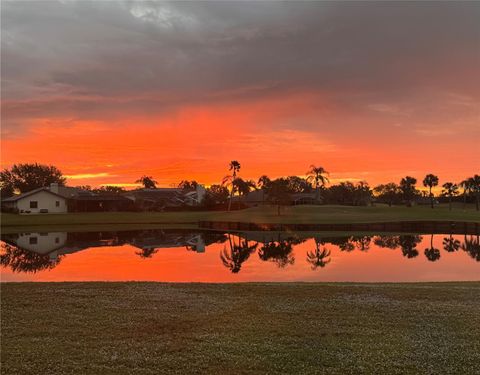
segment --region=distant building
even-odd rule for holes
[[[133,201],[137,209],[146,210],[158,210],[160,211],[165,209],[186,206],[196,206],[200,204],[205,196],[206,190],[202,185],[198,185],[195,190],[187,190],[179,188],[167,188],[145,189],[140,189],[129,191],[123,194],[123,196]]]

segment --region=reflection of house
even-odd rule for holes
[[[52,232],[48,233],[25,233],[19,234],[17,238],[13,242],[19,247],[23,249],[35,252],[43,255],[48,254],[65,246],[67,239],[67,233],[63,232]]]
[[[134,202],[136,207],[145,210],[161,210],[165,208],[188,206],[195,206],[201,203],[205,194],[205,189],[202,185],[198,185],[195,190],[189,190],[178,188],[167,188],[145,189],[139,189],[127,192],[123,195]]]
[[[168,233],[164,233],[160,236],[156,235],[152,236],[140,236],[129,242],[132,246],[134,246],[144,250],[152,250],[160,248],[165,248],[186,247],[192,249],[197,252],[205,252],[205,243],[202,234],[190,234]]]

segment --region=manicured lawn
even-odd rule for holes
[[[392,207],[378,205],[374,207],[331,206],[308,206],[286,207],[282,209],[282,214],[278,217],[276,207],[265,206],[230,212],[150,212],[78,213],[47,215],[24,215],[2,214],[2,227],[6,228],[34,226],[55,226],[57,230],[61,226],[77,226],[89,224],[183,224],[196,225],[200,220],[223,221],[238,221],[264,223],[356,223],[419,220],[456,221],[467,221],[480,222],[480,214],[471,204],[464,210],[460,204],[450,212],[447,205],[438,206],[433,210],[427,206],[407,207],[400,206]]]
[[[1,348],[2,374],[343,374],[480,374],[480,283],[390,284],[216,284],[100,283],[25,283],[2,285],[1,324],[2,333]]]

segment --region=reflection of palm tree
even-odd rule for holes
[[[272,261],[276,263],[278,267],[283,268],[289,264],[294,264],[295,259],[292,252],[293,250],[293,245],[292,241],[287,240],[283,240],[278,242],[271,242],[263,245],[258,254],[261,260],[266,261]]]
[[[418,251],[416,248],[417,244],[421,242],[421,236],[415,235],[402,235],[400,236],[399,237],[399,244],[402,250],[403,255],[409,259],[418,256]]]
[[[0,264],[5,268],[9,267],[14,272],[36,273],[36,272],[55,268],[60,263],[62,255],[53,259],[48,255],[40,254],[26,250],[4,243],[2,246],[2,253],[0,256]]]
[[[471,236],[467,238],[466,234],[464,238],[464,242],[461,246],[462,250],[466,251],[473,259],[480,262],[480,237],[479,235],[475,236],[477,237]]]
[[[434,261],[438,261],[436,260],[440,259],[440,250],[436,248],[434,248],[433,243],[433,233],[431,236],[430,248],[426,248],[424,251],[424,253],[428,260],[433,262]]]
[[[315,239],[315,250],[307,252],[307,262],[311,264],[312,271],[319,267],[324,268],[331,260],[330,258],[326,259],[332,252],[325,247],[321,248],[322,241],[316,238]]]
[[[239,239],[238,245],[229,233],[228,237],[229,251],[225,246],[223,251],[220,253],[220,257],[224,266],[230,269],[232,273],[238,273],[240,270],[242,265],[258,247],[258,242],[253,245],[249,245],[248,239]]]
[[[448,236],[450,237],[444,237],[443,240],[443,249],[448,252],[453,252],[458,251],[458,250],[460,247],[460,241],[455,239],[454,239],[452,235]]]

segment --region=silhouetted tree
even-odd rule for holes
[[[144,175],[137,180],[135,182],[143,185],[145,189],[155,189],[157,188],[156,183],[157,185],[157,181],[154,180],[152,176],[148,176]]]
[[[395,249],[399,247],[399,238],[398,236],[384,235],[374,236],[374,244],[380,247],[384,248]]]
[[[327,177],[329,173],[322,167],[320,166],[311,165],[309,170],[307,172],[307,181],[311,181],[316,191],[316,200],[319,201],[320,199],[320,189],[324,187],[329,181],[328,177]]]
[[[211,207],[217,205],[225,205],[229,197],[229,193],[228,189],[224,186],[220,185],[212,185],[206,189],[206,193],[204,198],[203,203],[206,207]]]
[[[432,210],[434,207],[434,199],[432,192],[432,188],[438,185],[439,181],[438,177],[432,174],[427,174],[423,181],[423,184],[424,186],[429,188],[429,194],[431,206]]]
[[[292,252],[293,250],[293,245],[292,241],[286,240],[282,240],[278,242],[271,242],[263,245],[260,249],[258,253],[261,260],[266,261],[272,261],[276,263],[279,268],[284,268],[285,266],[294,264],[295,259]]]
[[[425,255],[429,261],[437,261],[439,258],[440,260],[440,250],[434,247],[433,244],[433,233],[431,236],[430,247],[425,249],[424,252]]]
[[[403,197],[407,203],[407,205],[411,206],[412,202],[415,197],[417,193],[417,191],[415,185],[417,181],[416,179],[410,176],[405,176],[400,182],[400,189],[402,193]]]
[[[237,177],[237,175],[240,170],[241,166],[239,162],[235,160],[232,160],[229,165],[229,170],[233,174],[225,176],[223,180],[222,181],[222,185],[231,187],[229,202],[228,207],[228,211],[230,211],[233,197],[236,187],[234,183]]]
[[[314,238],[315,242],[315,247],[314,251],[307,251],[307,262],[311,264],[312,270],[316,270],[318,267],[322,268],[326,266],[332,260],[329,257],[332,252],[325,247],[321,248],[322,242],[319,238]]]
[[[284,178],[280,178],[270,182],[266,190],[267,195],[267,199],[272,203],[277,205],[277,213],[280,217],[281,211],[281,206],[289,204],[291,200],[291,194],[289,188],[288,180]]]
[[[473,192],[475,196],[476,208],[477,212],[480,208],[480,175],[475,174],[473,177],[469,178],[469,182],[472,193]]]
[[[157,253],[159,249],[157,248],[150,247],[146,247],[134,253],[144,259],[150,258],[155,254]]]
[[[452,208],[452,197],[458,195],[458,187],[456,184],[449,182],[447,182],[442,185],[443,189],[442,191],[442,195],[447,196],[449,199],[449,210],[453,209]]]
[[[466,207],[467,200],[468,196],[472,193],[473,185],[472,187],[472,182],[473,182],[471,178],[468,178],[460,182],[459,187],[461,187],[463,191],[463,209],[467,208]]]
[[[409,259],[418,256],[418,251],[416,247],[421,241],[422,240],[421,236],[417,235],[400,235],[399,238],[399,244],[402,250],[403,255]]]
[[[400,187],[395,183],[391,182],[384,185],[380,185],[376,186],[373,190],[377,195],[377,198],[381,201],[386,202],[391,207],[394,202],[397,202],[401,193]]]
[[[24,164],[15,164],[9,169],[4,169],[0,174],[0,186],[2,196],[7,197],[13,195],[16,191],[23,193],[42,187],[49,187],[51,183],[56,183],[60,186],[64,186],[66,181],[61,172],[58,168],[54,166],[35,163],[28,163]]]
[[[443,240],[442,245],[443,243],[443,249],[448,252],[457,252],[460,247],[460,241],[455,239],[454,239],[452,235],[448,236],[450,237],[444,237]]]
[[[40,254],[30,251],[5,243],[2,243],[2,252],[0,255],[0,263],[4,268],[9,268],[14,272],[37,273],[35,272],[52,269],[60,263],[62,256],[56,257],[56,259],[51,259],[49,255]]]
[[[104,186],[99,187],[101,188],[93,189],[89,189],[95,193],[100,194],[120,194],[126,191],[124,188],[117,186],[106,185]]]
[[[472,236],[467,237],[465,234],[464,238],[464,242],[461,246],[462,250],[466,251],[470,256],[472,258],[479,262],[480,262],[480,237],[478,234],[476,237]]]
[[[238,245],[232,235],[228,234],[228,241],[229,247],[228,251],[225,245],[223,252],[220,253],[220,257],[225,267],[229,268],[232,273],[238,273],[241,269],[242,265],[258,247],[258,242],[250,246],[248,239],[240,239],[238,236]]]
[[[271,182],[271,180],[268,176],[264,175],[263,175],[258,179],[257,186],[262,189],[266,189]]]
[[[370,246],[371,238],[370,236],[352,236],[350,239],[351,242],[355,244],[356,248],[361,251],[368,251]]]
[[[188,181],[190,180],[183,180],[178,184],[178,188],[186,190],[194,190],[197,188],[198,184],[198,182],[194,180]]]

